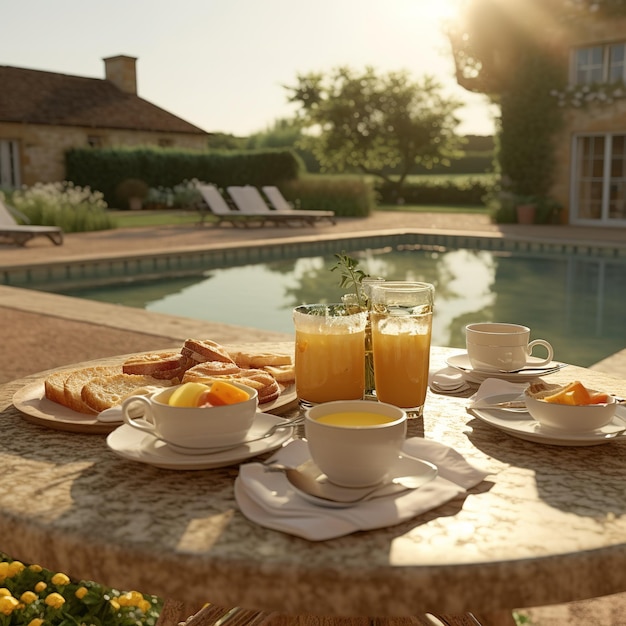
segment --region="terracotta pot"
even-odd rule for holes
[[[516,207],[517,219],[518,223],[523,224],[534,224],[535,218],[536,209],[536,205],[532,204],[526,204],[524,205],[519,205]]]

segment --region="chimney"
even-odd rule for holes
[[[124,55],[112,56],[104,59],[105,67],[105,79],[109,81],[122,91],[133,95],[137,95],[136,64],[137,58]]]

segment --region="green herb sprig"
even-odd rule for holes
[[[340,271],[340,280],[339,285],[343,288],[353,289],[356,296],[358,306],[363,309],[366,305],[363,292],[362,283],[363,279],[370,276],[358,267],[359,261],[351,257],[344,253],[334,255],[337,260],[336,264],[331,267],[330,271]]]

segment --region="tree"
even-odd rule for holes
[[[463,0],[456,20],[448,24],[447,32],[455,62],[457,82],[466,89],[488,95],[501,109],[497,159],[502,177],[504,190],[520,196],[530,195],[547,197],[551,189],[555,164],[553,137],[563,121],[563,113],[553,93],[564,89],[567,79],[568,47],[566,43],[569,31],[581,23],[597,18],[626,15],[626,0]]]
[[[302,145],[303,131],[303,125],[302,121],[296,118],[288,119],[284,118],[275,120],[272,126],[263,131],[253,134],[248,138],[246,146],[248,149],[291,148],[302,158],[308,172],[319,172],[320,167],[319,163],[309,149],[304,149]]]
[[[412,83],[406,72],[393,72],[379,77],[370,66],[360,73],[346,67],[338,67],[327,77],[318,73],[299,75],[295,87],[285,87],[290,91],[289,101],[300,104],[299,115],[305,127],[310,129],[309,138],[305,140],[325,171],[356,170],[379,177],[399,190],[414,164],[420,164],[429,168],[438,163],[448,164],[450,158],[458,156],[462,140],[454,133],[460,121],[454,116],[461,103],[441,95],[441,86],[431,77],[425,77],[421,83]],[[387,173],[394,167],[396,175]]]

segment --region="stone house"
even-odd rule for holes
[[[201,150],[207,149],[209,133],[141,98],[137,95],[136,57],[121,55],[103,59],[105,66],[105,79],[96,79],[0,65],[0,186],[10,187],[65,180],[65,153],[68,149],[81,147],[154,146]]]
[[[567,210],[569,223],[590,226],[626,226],[626,18],[607,20],[586,20],[582,27],[569,33],[567,41],[569,52],[569,85],[566,91],[555,96],[562,100],[565,122],[555,137],[556,161],[557,166],[552,194]]]

